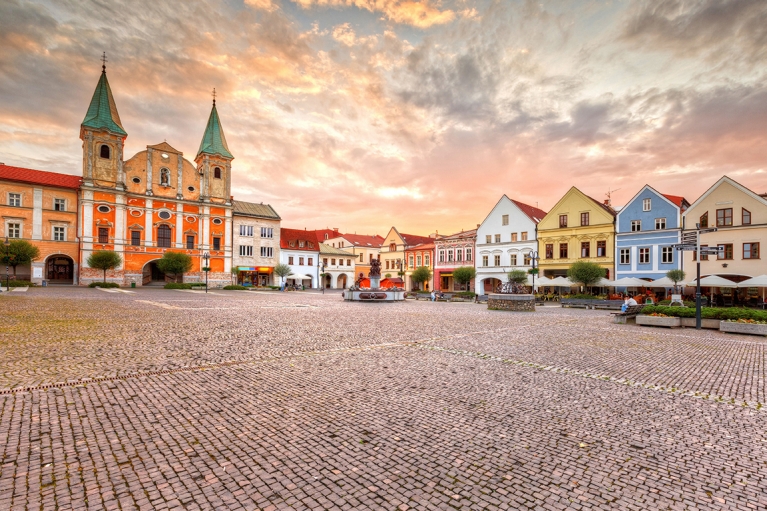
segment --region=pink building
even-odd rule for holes
[[[457,267],[468,266],[475,267],[475,248],[477,229],[462,231],[451,235],[438,237],[434,242],[435,248],[434,289],[447,292],[452,291],[473,290],[473,282],[462,287],[453,280],[453,272]]]

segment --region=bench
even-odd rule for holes
[[[627,324],[630,319],[636,319],[636,317],[642,310],[646,306],[643,304],[639,304],[641,305],[630,306],[624,311],[615,313],[611,313],[614,317],[614,323],[621,324]]]

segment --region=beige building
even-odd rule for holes
[[[377,235],[338,234],[337,236],[326,239],[325,244],[351,252],[355,263],[355,273],[352,282],[368,277],[371,262],[375,259],[379,259],[381,248],[384,238]]]
[[[340,249],[324,243],[320,243],[320,254],[321,270],[324,274],[322,281],[323,287],[327,289],[345,289],[354,283],[355,269],[355,256],[351,251]]]
[[[716,275],[736,281],[740,281],[767,273],[767,266],[761,258],[761,243],[767,240],[767,199],[729,178],[725,176],[720,179],[688,208],[683,215],[683,230],[694,230],[699,223],[703,227],[716,227],[718,231],[701,235],[701,245],[709,247],[720,246],[720,256],[701,256],[701,276]],[[694,280],[696,271],[695,252],[685,251],[683,268],[687,273],[687,281]],[[722,290],[724,295],[730,292],[726,290]]]
[[[410,289],[410,284],[405,282],[407,267],[407,259],[406,250],[415,246],[425,244],[433,244],[434,238],[426,236],[421,236],[401,233],[394,227],[392,227],[382,243],[380,256],[381,264],[381,274],[382,280],[387,278],[395,284],[403,286],[407,285],[406,289]]]
[[[237,284],[260,287],[280,284],[273,272],[280,259],[280,226],[281,218],[269,204],[233,201],[233,216],[232,229],[233,251],[233,272],[236,276]]]

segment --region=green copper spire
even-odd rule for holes
[[[104,129],[116,134],[127,136],[127,134],[123,128],[117,110],[111,90],[107,80],[105,68],[103,64],[101,76],[94,93],[84,120],[81,126],[96,129]]]
[[[197,156],[201,154],[218,155],[228,158],[233,159],[233,155],[229,151],[217,111],[214,98],[212,108]]]

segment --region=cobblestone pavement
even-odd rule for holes
[[[0,509],[592,509],[767,509],[767,413],[764,409],[766,340],[690,330],[671,331],[610,324],[609,313],[544,307],[534,314],[493,312],[480,305],[412,302],[393,304],[346,304],[336,294],[224,292],[208,295],[161,290],[114,293],[88,289],[46,289],[0,298]]]

